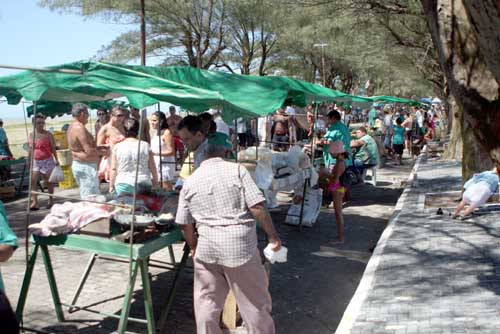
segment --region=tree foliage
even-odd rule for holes
[[[324,77],[327,86],[352,93],[389,94],[405,96],[418,95],[428,95],[434,89],[442,89],[443,85],[433,48],[429,48],[431,41],[420,5],[417,0],[309,0],[305,1],[281,0],[146,0],[147,48],[148,56],[158,57],[161,64],[182,64],[202,68],[219,68],[233,72],[262,75],[273,74],[287,75],[321,83]],[[85,17],[130,25],[132,29],[101,49],[96,58],[117,62],[129,62],[139,58],[139,0],[40,0],[41,5],[57,11],[77,13]],[[367,80],[371,83],[368,93],[363,89]],[[323,48],[313,46],[321,43],[328,44]]]

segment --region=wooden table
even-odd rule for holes
[[[32,253],[29,258],[16,311],[17,318],[21,321],[33,271],[38,251],[41,251],[46,271],[58,321],[65,321],[62,306],[69,306],[69,312],[76,310],[82,310],[91,311],[86,307],[80,307],[75,304],[98,255],[111,257],[123,260],[129,260],[130,252],[129,244],[107,238],[101,237],[77,234],[64,235],[48,237],[32,236],[33,248]],[[92,310],[92,312],[119,319],[118,333],[125,333],[128,320],[147,324],[147,333],[152,334],[156,331],[153,309],[149,273],[149,259],[152,254],[183,240],[183,236],[179,229],[175,229],[148,240],[143,243],[132,245],[132,272],[129,278],[120,315],[108,314]],[[48,249],[49,246],[92,253],[90,259],[86,267],[70,304],[61,303]],[[140,267],[143,289],[146,319],[129,318],[130,304],[135,282]],[[180,263],[175,265],[176,273],[167,300],[166,305],[161,312],[160,321],[160,328],[162,328],[172,304],[181,271],[184,268],[189,255],[189,248],[185,244],[183,255]]]

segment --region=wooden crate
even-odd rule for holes
[[[59,183],[59,188],[64,189],[70,189],[78,187],[78,185],[76,182],[72,173],[71,166],[61,166],[61,168],[64,174],[64,181]]]
[[[60,150],[57,150],[57,155],[59,162],[61,166],[71,166],[72,162],[72,154],[70,150],[68,149],[64,149]]]

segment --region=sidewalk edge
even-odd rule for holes
[[[408,178],[403,192],[397,202],[394,211],[389,220],[388,224],[377,243],[375,250],[369,261],[358,286],[351,300],[348,305],[334,334],[347,334],[351,333],[352,328],[361,308],[362,305],[372,287],[374,276],[381,259],[385,246],[390,236],[391,236],[407,197],[413,186],[415,181],[417,184],[417,172],[422,160],[427,154],[427,148],[425,145],[421,153],[418,157],[416,162]]]

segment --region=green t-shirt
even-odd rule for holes
[[[373,138],[367,134],[360,139],[365,143],[359,150],[355,155],[355,159],[359,160],[368,165],[378,165],[380,160],[377,144]]]
[[[15,248],[17,248],[18,245],[16,236],[10,228],[7,221],[6,212],[4,207],[3,202],[0,201],[0,245],[9,245]],[[5,291],[1,274],[0,272],[0,289]]]
[[[340,121],[337,121],[329,127],[327,132],[324,137],[324,139],[330,142],[338,141],[342,141],[344,148],[346,152],[350,153],[350,145],[351,137],[350,132],[347,126]],[[331,166],[335,164],[335,158],[333,158],[329,152],[329,144],[323,147],[323,155],[326,167]],[[352,164],[351,159],[346,159],[345,161],[346,167],[351,166]]]
[[[393,144],[399,145],[404,144],[404,140],[405,128],[397,125],[397,126],[394,127],[393,141],[392,139]]]
[[[375,124],[375,118],[377,117],[377,113],[376,109],[371,109],[368,114],[369,127],[373,128]]]

